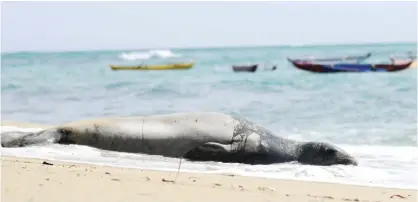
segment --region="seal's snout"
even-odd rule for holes
[[[353,157],[352,157],[347,154],[346,153],[343,157],[339,157],[340,160],[339,160],[337,164],[348,165],[358,166],[358,164],[357,160]]]
[[[335,146],[331,148],[336,151],[333,153],[335,153],[334,158],[336,162],[336,164],[347,165],[351,165],[356,166],[358,165],[358,161],[352,156],[345,151]],[[328,146],[330,146],[329,144]]]
[[[357,166],[358,166],[358,161],[354,160],[353,162],[352,160],[352,165]]]
[[[317,165],[352,165],[357,166],[358,164],[357,160],[353,157],[341,149],[328,143],[310,142],[302,145],[298,158],[298,161],[301,163]]]

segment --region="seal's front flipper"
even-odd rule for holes
[[[209,142],[199,147],[200,150],[208,152],[230,152],[231,150],[231,145],[227,145],[213,142]]]
[[[183,157],[190,160],[195,161],[219,161],[221,157],[229,154],[231,150],[231,145],[227,144],[228,145],[212,142],[208,142],[193,149],[187,152]]]

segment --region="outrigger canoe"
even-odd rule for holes
[[[234,72],[255,72],[257,70],[258,66],[257,64],[253,65],[246,65],[236,66],[236,65],[232,67]]]
[[[367,59],[371,56],[371,53],[369,52],[364,55],[356,56],[348,56],[329,58],[315,58],[297,59],[291,59],[294,61],[298,61],[303,62],[301,61],[310,62],[334,62],[343,61],[347,63],[359,63]]]
[[[412,61],[406,63],[400,64],[360,64],[342,63],[328,64],[314,63],[303,61],[296,61],[288,59],[296,68],[307,71],[318,73],[326,73],[349,72],[393,72],[400,71],[406,69],[411,65]]]
[[[142,65],[126,66],[114,65],[110,65],[111,69],[114,70],[182,70],[191,69],[194,65],[194,63],[180,63],[178,64],[174,64],[156,65]]]

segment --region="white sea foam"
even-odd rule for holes
[[[359,166],[341,166],[343,165],[321,167],[317,166],[302,165],[295,163],[289,163],[270,165],[255,165],[231,164],[212,162],[191,162],[183,160],[181,171],[186,172],[223,173],[279,179],[289,179],[313,181],[333,182],[371,186],[406,188],[418,188],[418,179],[417,175],[418,163],[417,147],[399,147],[339,145],[344,149],[355,156],[359,162]],[[38,158],[71,162],[86,163],[119,167],[172,171],[177,170],[179,161],[178,159],[147,155],[105,151],[85,146],[73,145],[56,145],[35,146],[20,148],[0,148],[1,154],[9,156]],[[39,128],[27,129],[3,126],[0,131],[39,131]]]
[[[120,54],[119,57],[120,58],[124,60],[132,61],[135,60],[144,60],[154,58],[159,58],[164,59],[176,57],[181,57],[181,55],[173,53],[173,52],[169,50],[165,50],[161,49],[162,50],[156,49],[158,50],[152,50],[144,52],[129,52],[125,53],[125,52]]]

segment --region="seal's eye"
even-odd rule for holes
[[[64,136],[66,136],[70,134],[70,131],[65,129],[61,129],[57,130],[60,131],[58,132]]]
[[[332,155],[336,153],[336,150],[331,148],[327,148],[326,150],[325,148],[325,153],[328,155]]]
[[[335,158],[335,156],[336,150],[331,148],[323,148],[321,152],[324,159],[329,160],[331,160]]]
[[[62,144],[72,144],[75,142],[73,141],[72,141],[71,137],[72,131],[68,129],[67,129],[62,128],[58,129],[58,131],[61,135],[60,141],[58,141]]]

